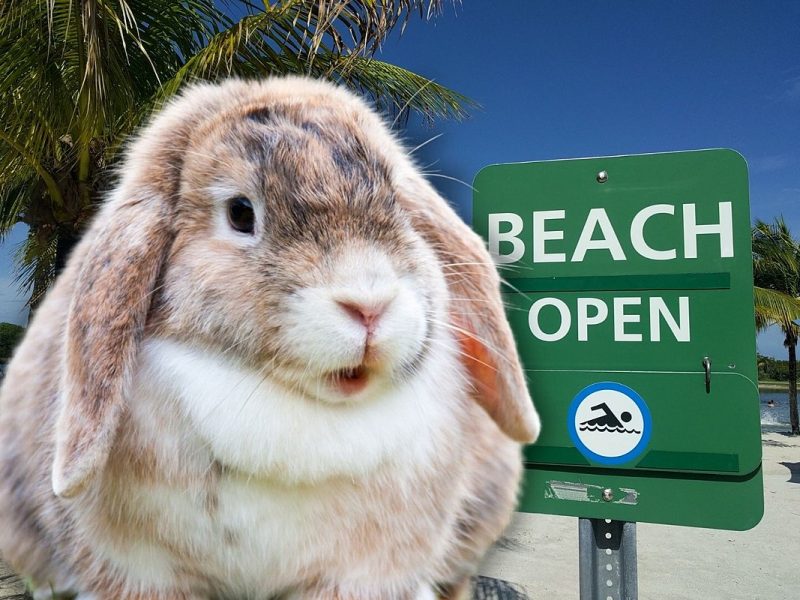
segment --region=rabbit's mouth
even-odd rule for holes
[[[362,364],[357,366],[338,370],[333,372],[328,375],[328,379],[333,388],[342,394],[348,396],[356,394],[362,391],[369,383],[370,375],[366,367]]]

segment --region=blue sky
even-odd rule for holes
[[[800,2],[564,2],[467,0],[455,11],[450,7],[433,22],[411,22],[402,36],[393,36],[379,57],[419,72],[478,101],[481,105],[465,122],[410,123],[407,141],[412,147],[439,133],[443,135],[417,152],[422,166],[468,183],[482,166],[493,163],[727,147],[738,150],[749,162],[752,217],[769,221],[781,213],[796,235],[800,236]],[[432,180],[469,221],[472,190],[456,182],[436,177]],[[761,353],[786,358],[779,330],[759,335],[758,346]]]
[[[435,172],[431,179],[469,221],[470,188],[437,175],[452,177],[469,183],[480,168],[492,163],[726,147],[734,148],[744,155],[750,166],[752,216],[768,220],[782,213],[798,238],[800,230],[800,2],[635,2],[503,0],[464,0],[460,7],[447,6],[443,15],[429,22],[414,17],[402,35],[394,34],[377,57],[421,73],[476,100],[480,105],[465,122],[439,121],[427,126],[412,118],[406,135],[411,147],[439,134],[443,135],[417,152],[420,163]],[[18,230],[9,236],[0,251],[0,321],[25,322],[12,279],[9,254],[23,233]],[[777,331],[759,336],[759,351],[782,358],[786,354]]]

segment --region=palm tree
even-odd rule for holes
[[[112,178],[112,168],[122,143],[150,113],[189,81],[234,75],[247,77],[298,72],[337,81],[372,97],[379,108],[404,115],[411,109],[428,116],[462,116],[466,98],[412,72],[371,57],[394,26],[405,24],[411,14],[429,15],[441,8],[441,0],[278,0],[257,5],[245,0],[191,0],[3,0],[0,7],[0,238],[19,222],[29,225],[29,236],[17,254],[19,279],[34,307],[61,266]]]
[[[800,331],[800,327],[796,322],[800,317],[800,242],[793,238],[783,218],[779,216],[771,225],[757,219],[752,232],[756,322],[757,328],[762,329],[769,325],[778,325],[785,335],[784,345],[788,351],[789,373],[789,398],[791,430],[793,435],[800,435],[800,423],[798,419],[797,390],[797,361],[796,350]]]

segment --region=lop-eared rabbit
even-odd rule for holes
[[[506,526],[515,504],[521,470],[520,444],[536,439],[539,426],[499,295],[499,278],[484,245],[425,180],[384,123],[361,99],[331,84],[299,78],[194,86],[162,110],[129,146],[117,184],[39,309],[10,365],[0,396],[0,554],[38,584],[77,592],[82,600],[262,599],[401,600],[461,597],[480,559]]]

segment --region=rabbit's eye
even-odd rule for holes
[[[233,229],[243,233],[252,234],[254,230],[255,217],[252,204],[246,197],[237,197],[232,199],[228,203],[228,220]]]

